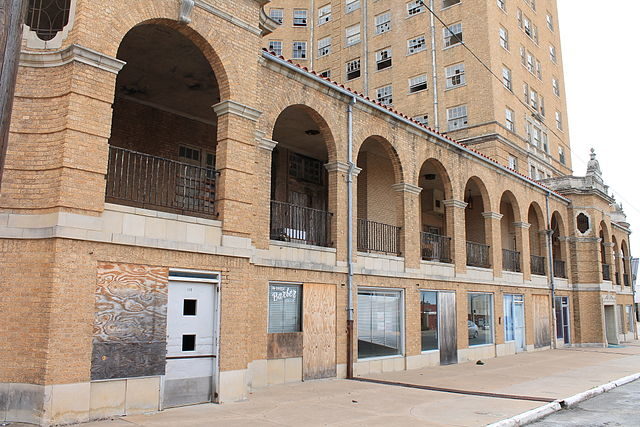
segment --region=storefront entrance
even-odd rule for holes
[[[504,302],[505,336],[505,341],[515,341],[516,353],[525,351],[525,330],[524,307],[524,295],[504,295]]]

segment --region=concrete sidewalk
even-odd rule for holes
[[[466,426],[486,425],[544,405],[540,402],[437,392],[399,386],[344,380],[322,380],[272,387],[253,393],[248,401],[221,405],[208,404],[167,410],[156,414],[130,416],[114,420],[89,423],[84,426],[101,427],[140,425],[145,426],[292,426],[339,425]],[[564,349],[527,353],[485,360],[485,366],[471,363],[368,376],[373,379],[456,389],[556,399],[562,399],[614,380],[640,372],[640,341],[628,342],[621,348],[599,349]]]

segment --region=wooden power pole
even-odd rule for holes
[[[25,19],[27,0],[0,0],[0,186],[2,181],[2,176],[8,142],[9,131],[16,81],[21,45],[23,23]]]

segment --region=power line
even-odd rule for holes
[[[503,79],[494,73],[489,66],[472,51],[456,33],[453,33],[448,25],[422,0],[417,0],[447,29],[448,33],[454,37],[486,70],[504,86]],[[519,103],[523,105],[529,111],[530,106],[524,102],[510,89],[511,93]],[[553,134],[557,138],[561,141],[564,141],[558,134],[554,132],[552,128],[544,124],[547,130]]]

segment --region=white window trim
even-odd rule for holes
[[[405,301],[405,294],[404,289],[392,288],[364,287],[358,287],[356,291],[356,298],[360,290],[367,291],[375,291],[398,292],[400,293],[400,308],[399,306],[400,314],[400,350],[399,354],[387,356],[382,356],[363,358],[359,358],[356,351],[356,357],[357,361],[369,361],[404,357],[406,354],[406,342],[405,337],[406,331],[405,318],[406,314]],[[355,338],[357,342],[357,332]]]

